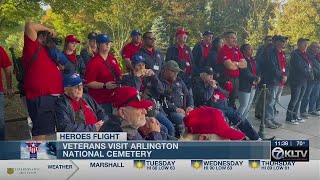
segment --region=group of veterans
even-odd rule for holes
[[[314,42],[309,45],[309,40],[305,38],[299,38],[296,49],[290,54],[290,60],[288,65],[284,51],[288,38],[280,35],[266,36],[264,40],[264,45],[259,48],[254,56],[251,44],[237,45],[237,34],[231,31],[223,33],[223,37],[215,37],[213,32],[207,31],[203,32],[202,40],[191,49],[187,44],[189,32],[181,28],[176,31],[176,43],[168,47],[166,53],[162,53],[156,46],[156,38],[154,33],[150,32],[141,33],[137,30],[131,31],[131,42],[122,47],[121,54],[128,73],[123,73],[120,68],[119,62],[110,52],[112,45],[112,39],[106,34],[89,33],[87,45],[77,54],[77,47],[80,42],[76,36],[70,35],[65,37],[63,51],[51,42],[57,35],[55,31],[41,24],[28,21],[25,25],[22,61],[24,75],[23,82],[23,94],[26,99],[26,105],[32,124],[31,134],[33,140],[46,140],[49,136],[58,132],[126,132],[128,140],[253,140],[258,141],[263,140],[248,120],[248,115],[254,99],[256,98],[255,117],[261,120],[263,113],[262,103],[266,104],[265,115],[265,126],[274,129],[283,125],[276,120],[277,111],[276,104],[280,99],[283,87],[287,81],[291,89],[291,99],[287,111],[286,124],[297,125],[304,122],[311,115],[320,117],[320,46],[318,42]],[[13,95],[12,84],[11,63],[5,51],[1,46],[0,51],[0,63],[5,72],[7,88],[3,88],[0,81],[0,123],[1,140],[5,140],[4,105],[4,95]],[[266,103],[260,95],[254,95],[261,91],[262,84],[266,84],[268,89]],[[238,108],[236,104],[237,98],[239,102]]]

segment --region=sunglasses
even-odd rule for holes
[[[139,92],[137,95],[130,98],[124,102],[120,105],[119,106],[119,107],[123,107],[123,106],[128,104],[133,101],[138,100],[140,103],[142,100],[142,98]]]

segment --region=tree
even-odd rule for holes
[[[320,32],[319,29],[320,23],[320,19],[318,15],[320,7],[320,4],[315,2],[314,0],[289,0],[287,3],[283,4],[277,8],[276,13],[276,19],[271,24],[275,27],[272,31],[273,34],[279,34],[284,35],[289,37],[289,42],[287,43],[291,46],[295,46],[297,41],[300,37],[308,38],[312,41],[318,41],[319,37],[318,36]]]
[[[164,51],[167,49],[170,44],[169,41],[170,41],[168,33],[168,26],[164,20],[165,19],[161,16],[158,16],[153,22],[153,26],[152,24],[151,30],[154,34],[155,32],[155,36],[157,40],[156,42],[157,48],[158,48]]]

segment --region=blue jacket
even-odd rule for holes
[[[253,74],[253,70],[251,65],[251,61],[247,58],[245,58],[247,62],[247,68],[241,69],[240,68],[239,83],[239,91],[249,93],[251,92],[251,87],[252,89],[253,82],[257,80],[259,76],[259,72],[257,70],[257,76],[256,76]]]
[[[62,132],[96,132],[96,129],[94,125],[78,124],[76,124],[75,119],[75,113],[71,104],[65,95],[64,95],[56,101],[55,111],[57,127],[57,131]],[[102,120],[106,121],[108,119],[104,112],[104,111],[95,101],[91,96],[87,94],[83,94],[82,98],[91,109],[92,109],[96,116],[98,120]]]
[[[145,68],[148,69],[152,69],[158,77],[161,71],[164,67],[165,63],[163,54],[157,49],[154,50],[154,56],[151,56],[149,52],[144,48],[146,47],[141,47],[139,51],[137,53],[145,58]]]
[[[191,94],[184,83],[181,78],[177,77],[177,79],[171,84],[164,78],[162,74],[161,74],[159,78],[164,88],[164,92],[166,100],[165,102],[163,98],[163,108],[166,113],[169,114],[172,112],[176,112],[176,109],[179,108],[185,109],[186,107],[194,107],[192,94]]]
[[[312,67],[311,63],[310,66],[305,59],[300,51],[301,50],[295,49],[297,50],[292,51],[290,61],[290,66],[289,81],[290,85],[295,85],[305,83],[309,80],[313,80],[313,74]]]
[[[308,53],[308,56],[309,58],[312,62],[313,71],[314,75],[314,80],[319,81],[320,79],[320,59],[319,61],[313,53]]]
[[[256,70],[260,71],[264,81],[268,86],[273,85],[279,85],[282,81],[283,76],[282,75],[282,71],[280,68],[280,64],[278,56],[278,52],[276,48],[272,46],[272,47],[264,49],[264,50],[260,55],[258,60],[257,60],[259,68]],[[287,68],[288,70],[287,66],[285,70],[285,74],[287,77]]]

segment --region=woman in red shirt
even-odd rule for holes
[[[97,46],[98,50],[98,54],[91,59],[87,65],[85,75],[86,85],[89,89],[88,91],[89,93],[105,111],[106,114],[112,114],[112,107],[110,98],[113,93],[115,89],[119,87],[118,82],[122,79],[122,74],[117,59],[109,53],[111,48],[112,42],[109,37],[105,34],[99,34],[96,38]]]

